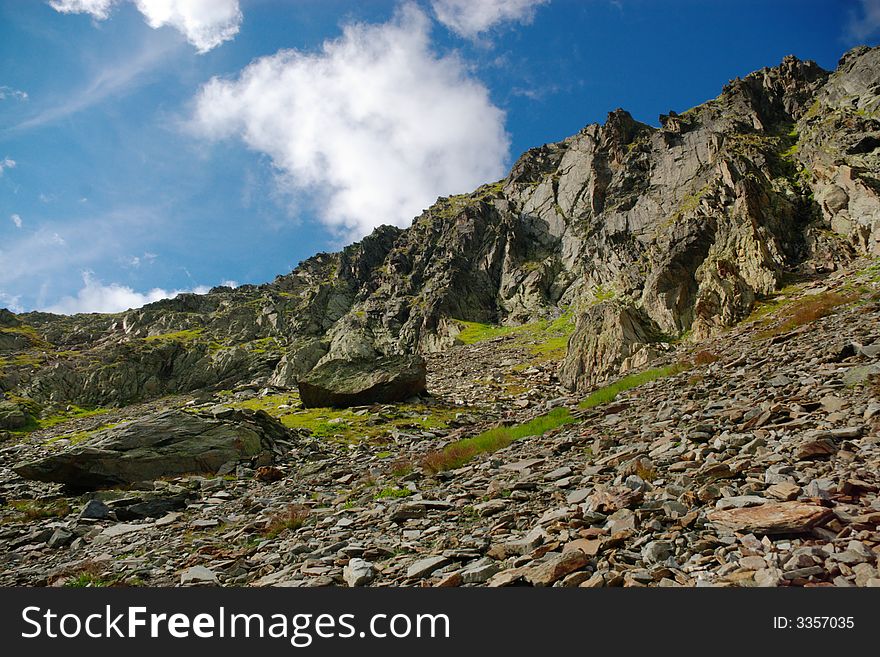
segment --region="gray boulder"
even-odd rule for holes
[[[426,392],[426,363],[420,356],[402,356],[377,359],[343,360],[330,360],[320,365],[298,380],[298,387],[302,403],[306,407],[343,407],[401,401]]]
[[[26,426],[31,419],[28,413],[16,404],[11,401],[0,401],[0,429],[13,430],[20,429]]]
[[[215,473],[224,466],[252,459],[266,453],[271,454],[276,440],[288,437],[288,430],[263,411],[225,411],[222,418],[192,414],[178,410],[168,410],[100,432],[90,442],[32,462],[20,463],[13,468],[16,473],[27,479],[65,484],[73,488],[86,490],[150,480],[189,473]]]

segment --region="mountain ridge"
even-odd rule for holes
[[[0,389],[38,400],[95,404],[124,403],[168,393],[253,382],[288,387],[317,364],[334,359],[359,359],[443,349],[454,343],[463,322],[516,325],[573,313],[576,327],[559,374],[567,388],[584,390],[661,355],[669,340],[710,335],[747,317],[757,297],[773,293],[789,273],[831,267],[856,255],[879,252],[876,158],[870,146],[876,138],[878,50],[861,47],[846,53],[835,73],[789,56],[777,67],[765,68],[725,84],[720,96],[680,114],[661,115],[659,129],[637,122],[624,110],[611,111],[604,125],[590,124],[570,138],[528,150],[517,160],[506,178],[465,195],[441,197],[406,229],[384,226],[339,252],[315,254],[291,272],[263,285],[213,289],[206,296],[184,295],[113,315],[53,316],[45,313],[7,314],[6,322],[26,326],[36,342],[1,347],[5,353]],[[16,332],[7,325],[4,339]],[[855,222],[850,207],[862,214]]]

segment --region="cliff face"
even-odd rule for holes
[[[467,195],[439,199],[406,230],[384,227],[337,254],[319,254],[270,284],[216,289],[203,296],[185,295],[121,314],[60,317],[39,313],[0,316],[0,390],[39,402],[124,403],[174,392],[242,384],[292,386],[298,376],[325,360],[441,350],[454,343],[463,321],[513,325],[572,313],[576,326],[558,376],[569,389],[584,390],[624,370],[644,364],[663,351],[671,338],[704,337],[747,317],[756,298],[777,290],[787,273],[828,271],[857,254],[880,254],[880,49],[859,48],[846,54],[833,74],[794,58],[729,83],[719,97],[684,113],[661,116],[659,129],[637,122],[623,110],[612,111],[604,125],[591,125],[566,140],[527,151],[506,178]]]

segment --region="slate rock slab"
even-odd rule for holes
[[[168,410],[100,432],[89,442],[34,461],[16,464],[14,471],[25,479],[66,484],[74,489],[89,490],[190,473],[215,473],[226,464],[246,460],[271,451],[275,440],[289,434],[286,428],[263,411],[239,411],[221,419],[188,413],[180,410]]]
[[[798,501],[778,502],[753,507],[725,510],[714,510],[707,515],[709,521],[717,525],[736,531],[744,531],[759,534],[780,534],[805,532],[834,515],[831,509]]]

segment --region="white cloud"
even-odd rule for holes
[[[28,99],[28,95],[26,92],[4,85],[0,85],[0,100],[12,99],[15,100],[24,101]]]
[[[118,259],[122,265],[129,268],[138,268],[142,265],[152,265],[158,256],[156,254],[149,252],[145,252],[139,256],[124,256]]]
[[[104,20],[108,18],[110,10],[117,0],[50,0],[49,5],[58,12],[65,13],[87,13],[93,16],[97,20]]]
[[[432,0],[431,5],[438,20],[460,36],[467,38],[475,38],[480,34],[503,22],[514,21],[528,24],[532,19],[537,6],[545,4],[550,0]]]
[[[66,296],[54,305],[47,307],[45,311],[60,314],[93,313],[112,313],[139,307],[162,299],[175,297],[180,294],[189,292],[200,294],[208,293],[208,288],[204,286],[199,286],[189,290],[177,290],[169,291],[159,288],[155,288],[144,293],[140,293],[127,286],[114,283],[106,285],[94,277],[93,273],[89,271],[82,272],[83,286],[75,296]]]
[[[852,11],[848,27],[849,35],[852,40],[860,43],[880,31],[880,0],[859,0],[860,7],[861,11]]]
[[[406,4],[387,25],[349,24],[339,39],[326,41],[318,54],[287,50],[255,60],[234,80],[212,79],[197,94],[193,128],[207,138],[240,137],[250,148],[268,154],[281,173],[280,180],[288,192],[305,192],[320,203],[323,222],[352,236],[364,235],[380,224],[406,225],[439,195],[470,191],[481,183],[503,176],[510,141],[504,129],[504,113],[492,104],[486,87],[468,74],[466,65],[455,55],[439,57],[431,51],[429,18],[413,4]]]
[[[11,169],[16,166],[16,162],[7,156],[2,160],[0,160],[0,176],[2,176],[5,169]]]
[[[16,227],[16,228],[21,229],[23,224],[23,221],[19,214],[18,214],[13,213],[10,217],[11,220]]]
[[[6,293],[0,290],[0,308],[4,307],[14,313],[20,313],[24,311],[23,307],[20,304],[20,295],[14,296]]]
[[[148,25],[155,29],[165,26],[173,27],[185,36],[188,41],[202,54],[235,37],[239,30],[242,18],[238,0],[131,0],[144,17]],[[112,7],[118,0],[51,0],[50,5],[58,11],[65,13],[88,13],[98,20],[108,19]]]
[[[145,17],[149,25],[155,29],[167,25],[172,26],[186,36],[187,40],[202,54],[235,37],[239,30],[242,18],[238,0],[136,0],[137,7]]]

